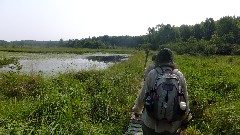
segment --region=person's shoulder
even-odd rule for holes
[[[150,70],[149,74],[155,74],[157,72],[156,69],[157,71],[156,67],[154,67]]]
[[[152,68],[148,73],[147,76],[150,78],[156,75],[157,75],[158,72],[157,71],[156,67]]]
[[[151,69],[148,73],[145,74],[146,76],[144,80],[147,82],[149,82],[151,79],[152,81],[152,79],[154,75],[155,73],[156,75],[155,71],[156,73],[155,69]]]
[[[155,68],[155,64],[150,64],[146,69],[146,70],[150,71]]]
[[[173,68],[173,73],[177,74],[178,76],[182,78],[183,77],[185,76],[183,74],[179,69],[175,68],[174,70]]]

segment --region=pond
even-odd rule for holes
[[[115,63],[123,61],[128,59],[128,55],[126,54],[104,54],[100,53],[92,54],[85,54],[81,55],[75,54],[51,54],[29,53],[6,53],[5,52],[4,57],[15,57],[19,59],[17,63],[4,66],[0,68],[0,72],[6,72],[11,71],[15,72],[19,71],[21,73],[31,74],[32,73],[41,73],[46,76],[51,76],[70,71],[91,70],[101,69],[105,69],[114,64]],[[21,70],[17,70],[18,67]]]

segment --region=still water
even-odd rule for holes
[[[105,69],[114,64],[115,63],[120,62],[124,60],[127,60],[128,56],[129,55],[123,54],[101,54],[103,53],[89,54],[80,55],[74,54],[50,54],[28,53],[8,53],[6,57],[15,57],[19,59],[17,64],[12,64],[4,66],[0,68],[0,72],[5,72],[12,71],[16,72],[17,67],[21,67],[22,68],[18,71],[21,73],[31,74],[32,73],[40,73],[49,76],[55,75],[59,73],[62,73],[71,71],[90,70]]]

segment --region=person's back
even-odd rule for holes
[[[182,73],[178,70],[173,62],[173,55],[171,51],[167,49],[162,49],[159,53],[157,57],[157,64],[158,66],[150,71],[147,75],[142,91],[139,93],[138,98],[136,101],[136,104],[133,109],[135,113],[139,113],[141,112],[144,105],[145,103],[145,107],[143,111],[142,118],[143,123],[142,127],[144,135],[165,134],[175,134],[180,127],[182,123],[182,121],[186,119],[188,115],[190,110],[189,107],[188,96],[185,78],[184,77]],[[184,102],[186,106],[185,110],[181,117],[178,118],[180,119],[173,120],[172,117],[175,114],[165,114],[168,113],[175,113],[174,107],[169,105],[174,103],[169,103],[169,102],[174,100],[169,99],[164,105],[163,101],[165,102],[159,93],[157,96],[158,97],[157,102],[154,102],[155,106],[154,106],[155,112],[156,110],[161,111],[164,111],[165,115],[162,115],[158,117],[159,119],[150,115],[148,107],[146,104],[149,100],[147,97],[148,95],[148,98],[152,90],[153,90],[157,83],[156,79],[162,79],[163,77],[164,72],[168,72],[169,76],[174,76],[175,74],[175,78],[179,79],[179,89],[175,86],[177,89],[174,90],[179,90],[181,89],[182,94],[183,94],[185,99]],[[168,92],[167,93],[167,98],[172,98]],[[171,116],[165,118],[166,115]],[[174,97],[174,94],[173,96],[174,98],[178,98],[179,97]],[[161,104],[156,106],[157,103]],[[167,84],[164,81],[163,84]],[[150,95],[150,99],[153,98]],[[156,108],[158,106],[157,110]],[[180,102],[180,97],[179,100]],[[158,108],[161,107],[163,108]],[[170,109],[172,108],[173,110]]]

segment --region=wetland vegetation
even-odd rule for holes
[[[0,70],[1,71],[8,71],[13,72],[11,71],[30,74],[35,73],[41,73],[47,76],[57,75],[58,73],[62,73],[72,71],[88,70],[97,69],[103,69],[107,68],[115,63],[120,62],[124,60],[127,60],[129,54],[113,54],[107,53],[103,54],[103,53],[84,54],[62,53],[35,53],[11,52],[5,53],[7,52],[0,52],[5,55],[4,56],[2,60],[4,64],[1,66],[3,66]],[[7,58],[11,58],[12,59],[7,59]]]
[[[142,81],[143,75],[145,56],[144,51],[133,52],[128,60],[115,64],[104,70],[77,71],[73,72],[63,73],[58,76],[53,76],[47,79],[39,74],[24,75],[14,72],[4,72],[0,73],[0,109],[0,132],[4,134],[122,134],[131,114],[131,108],[135,100]],[[208,57],[202,56],[180,55],[176,55],[176,61],[178,66],[186,77],[188,86],[191,104],[191,110],[193,114],[193,121],[185,132],[188,135],[213,134],[239,134],[239,113],[239,90],[240,86],[239,84],[240,56],[214,56]],[[151,61],[149,57],[148,65]]]

